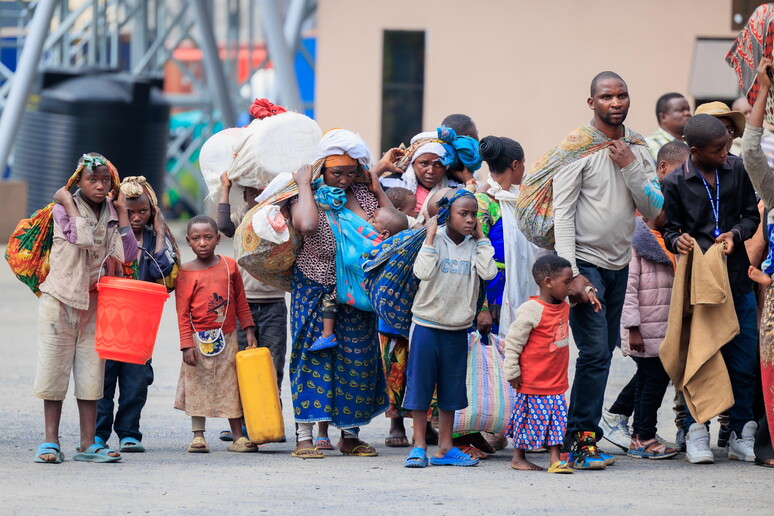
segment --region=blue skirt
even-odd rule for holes
[[[294,412],[296,422],[309,422],[328,421],[336,427],[347,429],[367,424],[376,416],[386,411],[389,405],[377,331],[377,320],[375,313],[362,311],[347,305],[339,305],[334,332],[339,344],[335,347],[311,353],[308,349],[322,334],[322,301],[324,295],[333,292],[334,286],[324,286],[305,277],[298,269],[294,268],[292,277],[291,312],[291,332],[293,341],[289,368]]]

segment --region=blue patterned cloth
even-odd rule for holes
[[[346,193],[343,189],[336,187],[332,187],[324,184],[322,178],[318,178],[313,184],[313,188],[315,189],[315,200],[318,208],[325,211],[334,210],[340,210],[346,204]]]
[[[413,274],[413,265],[425,238],[426,228],[421,228],[416,230],[405,230],[387,239],[373,248],[363,262],[363,268],[365,275],[364,285],[374,310],[385,326],[392,329],[392,333],[408,337],[411,324],[411,307],[420,282]]]
[[[517,392],[511,419],[506,431],[505,435],[513,438],[513,446],[517,449],[533,450],[545,447],[563,444],[567,425],[567,410],[564,394],[548,395],[532,395]]]
[[[365,311],[374,311],[364,288],[364,274],[362,266],[362,256],[372,249],[374,243],[380,240],[378,232],[371,224],[350,210],[343,207],[335,211],[326,211],[327,218],[334,236],[336,244],[336,285],[337,301]]]
[[[291,333],[293,341],[289,369],[295,422],[329,421],[335,426],[344,429],[358,427],[369,423],[371,419],[387,410],[389,405],[377,331],[377,322],[375,314],[362,311],[347,305],[340,305],[336,318],[335,331],[338,342],[336,347],[316,352],[309,352],[308,348],[322,335],[322,304],[324,296],[333,292],[334,285],[324,286],[305,277],[294,267],[292,276],[291,313]]]

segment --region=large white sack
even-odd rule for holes
[[[203,145],[200,151],[199,160],[200,169],[210,195],[214,196],[220,188],[220,176],[230,168],[234,157],[234,148],[239,138],[240,132],[247,130],[244,128],[229,128],[220,131],[209,138]]]
[[[317,123],[308,117],[294,112],[285,112],[267,118],[254,120],[240,135],[234,146],[234,157],[229,170],[229,178],[241,186],[261,188],[265,186],[280,173],[294,171],[303,165],[313,163],[316,157],[322,132]]]

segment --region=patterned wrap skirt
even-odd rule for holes
[[[412,411],[402,408],[406,387],[406,374],[408,359],[409,342],[407,338],[400,336],[392,336],[380,333],[379,337],[386,378],[386,384],[389,401],[389,408],[385,416],[389,418],[412,418]],[[438,420],[437,399],[433,395],[427,417],[428,422]]]
[[[513,446],[518,449],[533,450],[549,446],[563,445],[567,424],[567,409],[564,394],[548,395],[532,395],[517,392],[511,419],[506,430],[506,436],[513,438]]]
[[[322,334],[323,327],[322,316],[323,297],[334,291],[335,285],[325,286],[306,278],[295,266],[292,277],[291,320],[292,348],[289,369],[295,422],[307,422],[329,421],[335,426],[343,429],[361,426],[369,423],[372,418],[386,411],[389,405],[381,359],[376,317],[373,312],[362,311],[348,305],[339,305],[334,332],[337,338],[337,346],[312,353],[308,349]]]

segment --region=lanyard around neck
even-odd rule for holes
[[[715,228],[713,232],[713,235],[716,239],[721,233],[719,226],[719,208],[720,184],[718,171],[716,167],[715,172],[715,193],[714,200],[708,184],[701,172],[697,170],[697,174],[700,178],[704,186],[710,202],[714,218]]]

